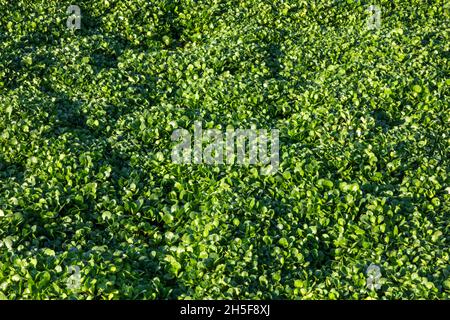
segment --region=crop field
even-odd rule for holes
[[[86,0],[52,1],[0,0],[0,299],[415,299],[450,299],[450,62],[450,6],[446,0]]]

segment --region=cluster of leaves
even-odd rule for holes
[[[270,0],[79,0],[82,16],[81,30],[66,29],[68,1],[0,1],[0,235],[0,298],[155,299],[159,298],[322,299],[395,299],[450,298],[449,235],[450,201],[449,173],[450,71],[449,13],[443,0],[356,1],[352,0]],[[275,128],[280,130],[280,169],[275,175],[261,176],[256,166],[175,165],[170,161],[171,134],[177,127],[191,130],[194,122],[201,120],[205,128]],[[379,291],[366,287],[366,269],[372,262],[380,267],[383,282]],[[382,9],[382,28],[368,31],[366,8],[374,3]],[[71,265],[80,267],[81,285],[77,290],[67,286]]]

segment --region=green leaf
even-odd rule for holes
[[[433,242],[439,241],[438,240],[443,234],[442,232],[438,230],[439,231],[434,232],[431,239]]]
[[[49,248],[45,248],[43,251],[44,254],[50,256],[55,256],[55,251]]]

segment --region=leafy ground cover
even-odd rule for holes
[[[449,13],[443,0],[353,1],[170,0],[26,1],[0,0],[0,298],[153,299],[161,298],[318,299],[446,299],[450,298],[449,235],[450,191],[449,182],[449,134],[450,74]],[[205,128],[252,127],[280,130],[280,167],[275,175],[261,175],[256,166],[217,165],[181,165],[171,162],[172,132],[178,128],[190,128],[199,120]],[[66,8],[73,3],[81,7],[81,30],[68,30]],[[366,270],[373,263],[381,269],[381,288],[368,288]],[[369,5],[381,8],[381,28],[367,29]],[[80,286],[67,286],[75,266],[79,268]]]

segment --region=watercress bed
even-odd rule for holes
[[[436,299],[450,299],[449,235],[450,201],[449,171],[450,73],[449,11],[445,1],[435,0],[271,0],[125,0],[17,1],[0,0],[0,299]],[[265,130],[278,136],[276,171],[264,175],[258,163],[172,162],[172,152],[179,142],[171,137],[179,129],[191,134],[193,149],[195,124],[200,123],[204,132],[226,132],[228,128]],[[200,137],[203,152],[209,144]]]

